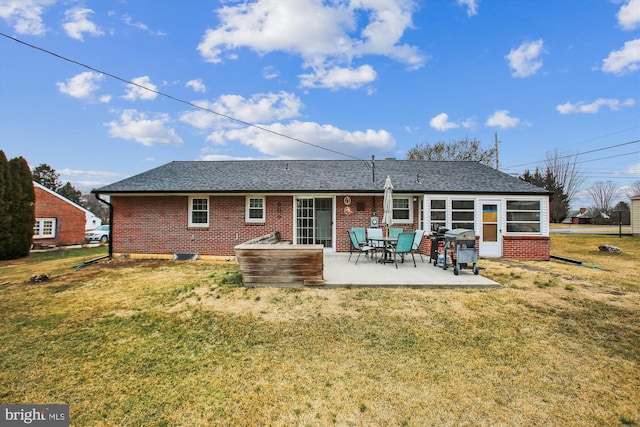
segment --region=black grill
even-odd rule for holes
[[[445,234],[449,229],[445,227],[440,227],[430,235],[431,244],[430,257],[430,262],[433,262],[434,266],[437,265],[437,262],[440,242],[444,242],[445,238]]]

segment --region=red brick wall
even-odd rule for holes
[[[513,259],[537,261],[548,261],[550,258],[550,238],[539,236],[503,236],[503,257]],[[430,255],[431,241],[426,235],[421,245],[421,250],[423,254]],[[480,248],[481,243],[476,235],[476,247]],[[442,242],[440,242],[440,251],[442,246]]]
[[[351,196],[351,215],[347,214],[344,210],[346,206],[341,196],[336,198],[336,241],[336,252],[342,252],[349,251],[350,247],[350,240],[347,231],[353,227],[369,227],[372,214],[375,213],[381,222],[383,215],[383,195],[375,197],[375,210],[374,207],[374,196]],[[413,231],[418,228],[419,218],[419,205],[417,201],[413,203],[413,224],[397,224],[392,227],[400,227],[407,231]],[[362,212],[357,210],[359,202],[363,208]]]
[[[243,242],[278,230],[282,240],[293,240],[292,209],[292,196],[266,196],[266,223],[245,223],[245,195],[237,196],[210,197],[210,210],[209,227],[188,227],[188,218],[189,196],[111,196],[114,218],[112,228],[113,249],[114,253],[147,253],[152,254],[197,253],[204,255],[214,255],[229,256],[234,254],[234,247]]]
[[[56,236],[53,238],[47,238],[33,239],[33,245],[55,245],[60,246],[80,244],[84,243],[84,237],[86,222],[86,217],[85,212],[65,201],[41,188],[35,187],[35,218],[56,218]]]
[[[548,261],[550,258],[550,248],[551,244],[550,237],[534,236],[503,236],[503,257],[514,259],[538,261]]]
[[[281,239],[293,241],[293,196],[266,196],[266,223],[245,223],[245,195],[232,196],[210,196],[210,226],[205,228],[188,227],[189,196],[112,196],[114,219],[112,227],[113,251],[117,253],[165,254],[180,253],[198,253],[202,255],[230,256],[234,254],[234,247],[243,242],[276,231],[280,232]],[[351,214],[346,213],[342,196],[336,198],[336,251],[349,252],[350,243],[347,230],[352,227],[368,227],[373,212],[382,219],[383,195],[375,197],[375,211],[373,196],[351,196]],[[549,237],[519,237],[505,236],[503,242],[503,256],[508,258],[534,260],[549,260],[550,242]],[[419,225],[419,204],[413,201],[413,224],[395,225],[413,232]],[[428,256],[430,252],[430,240],[427,232],[421,244],[421,252]],[[357,210],[360,203],[362,210]]]

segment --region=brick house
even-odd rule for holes
[[[109,196],[112,209],[112,246],[114,254],[158,254],[191,253],[225,257],[234,255],[234,247],[243,242],[275,231],[294,244],[323,244],[326,251],[345,252],[349,250],[348,228],[376,226],[383,213],[383,188],[386,177],[391,176],[394,189],[394,227],[401,227],[408,231],[419,229],[430,231],[442,226],[449,228],[471,228],[476,230],[480,257],[504,257],[527,260],[548,260],[550,255],[548,191],[479,163],[462,161],[419,161],[386,159],[381,161],[332,160],[176,161],[95,190],[94,193]],[[422,250],[428,254],[430,241],[423,239]]]
[[[89,211],[37,182],[33,182],[35,195],[35,213],[36,221],[34,228],[33,243],[34,247],[64,246],[84,243],[85,229],[92,221],[99,221],[95,215]]]

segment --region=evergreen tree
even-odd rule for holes
[[[0,259],[8,259],[8,250],[11,237],[11,217],[9,209],[9,197],[10,191],[9,186],[10,182],[9,178],[8,161],[4,152],[0,149]]]
[[[550,197],[549,208],[550,221],[554,223],[560,223],[568,216],[568,196],[565,192],[563,186],[558,184],[556,178],[553,174],[550,169],[547,169],[543,175],[537,167],[532,175],[528,169],[519,177],[523,180],[545,189],[552,193]]]
[[[27,162],[23,157],[13,158],[8,162],[10,175],[13,186],[9,207],[11,215],[11,232],[10,247],[8,251],[8,256],[12,259],[29,255],[29,252],[32,244],[33,230],[35,219],[35,193],[32,178],[32,174]]]
[[[82,203],[82,195],[81,191],[77,190],[70,182],[66,182],[63,186],[59,188],[58,193],[59,194],[75,203],[84,207]]]
[[[59,174],[52,167],[48,165],[43,163],[33,169],[33,181],[34,181],[48,188],[53,191],[58,192],[62,185],[59,179]]]

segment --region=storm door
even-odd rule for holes
[[[502,257],[502,242],[500,222],[499,207],[500,205],[498,201],[481,201],[482,215],[481,219],[482,223],[481,225],[480,242],[479,255],[485,257]]]
[[[333,198],[298,198],[296,202],[296,244],[321,244],[326,248],[333,248]]]

